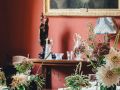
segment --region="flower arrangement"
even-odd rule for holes
[[[42,76],[38,75],[29,75],[21,74],[17,74],[11,77],[13,78],[11,85],[11,89],[16,90],[16,89],[19,90],[29,90],[30,86],[29,88],[31,82],[32,82],[36,83],[37,87],[41,89],[40,90],[41,90],[42,86],[44,85],[44,78]]]
[[[81,67],[82,63],[79,63],[77,66],[76,71],[75,69],[75,74],[68,76],[65,78],[65,82],[67,87],[70,87],[70,90],[80,90],[84,87],[87,87],[92,86],[90,84],[87,76],[82,74],[82,72],[80,75]]]
[[[0,69],[0,90],[33,90],[33,89],[30,88],[33,88],[32,85],[35,86],[37,87],[36,88],[34,87],[34,89],[35,90],[38,89],[37,90],[42,90],[42,88],[44,84],[45,80],[43,76],[38,74],[38,73],[33,75],[33,74],[30,73],[33,66],[33,62],[28,58],[23,56],[14,56],[13,60],[14,62],[13,64],[17,72],[16,73],[16,74],[11,77],[10,78],[12,79],[10,84],[8,83],[6,83],[6,81],[8,77],[6,77],[4,72]],[[34,83],[34,85],[32,84]]]
[[[86,53],[86,55],[90,62],[93,67],[94,72],[95,71],[97,79],[101,86],[101,90],[115,90],[116,88],[117,83],[119,82],[120,74],[120,51],[118,50],[117,49],[117,45],[119,40],[120,32],[120,30],[116,36],[114,45],[110,47],[110,37],[108,37],[107,33],[104,37],[104,41],[102,42],[96,42],[95,40],[96,36],[93,32],[92,30],[94,29],[90,28],[91,32],[92,32],[90,37],[89,42],[92,42],[88,45],[93,49],[91,53],[93,54]]]
[[[117,83],[119,82],[120,74],[120,52],[117,48],[117,43],[118,45],[120,35],[120,31],[117,33],[114,44],[113,46],[110,46],[110,41],[111,37],[106,34],[105,33],[103,41],[97,40],[96,39],[97,35],[95,34],[94,33],[92,24],[90,24],[89,27],[89,36],[87,40],[86,41],[81,38],[77,33],[76,35],[76,39],[74,40],[75,42],[74,49],[74,53],[77,55],[81,54],[79,53],[85,54],[87,59],[89,60],[90,64],[93,68],[93,70],[96,74],[97,81],[100,83],[100,89],[103,90],[115,90],[116,88]],[[77,87],[81,86],[84,82],[82,81],[85,81],[86,83],[85,77],[80,74],[75,74],[70,76],[69,76],[65,78],[66,84],[69,87]]]
[[[105,58],[106,63],[102,66],[97,68],[97,73],[96,73],[98,81],[102,84],[100,85],[102,85],[106,87],[110,87],[116,85],[117,85],[118,81],[119,83],[120,73],[120,64],[119,66],[120,62],[120,51],[118,51],[112,47],[111,48],[109,54],[106,55]]]
[[[13,78],[11,85],[12,90],[13,89],[17,89],[17,90],[21,89],[25,90],[25,87],[29,86],[28,85],[28,75],[21,74],[17,74],[13,76],[12,75],[12,80]]]
[[[81,59],[82,53],[86,52],[85,51],[85,42],[81,37],[79,34],[75,33],[74,40],[75,44],[74,45],[73,52],[75,56],[75,60],[81,60],[82,58]]]
[[[31,70],[33,66],[32,60],[31,62],[28,58],[26,59],[20,63],[18,63],[14,64],[15,67],[17,71],[17,74],[13,76],[12,77],[11,89],[13,90],[17,90],[15,89],[20,90],[29,90],[30,87],[29,87],[33,81],[37,86],[37,88],[39,88],[39,90],[41,90],[43,85],[44,85],[44,81],[45,81],[43,77],[42,76],[37,74],[35,75],[30,74]]]

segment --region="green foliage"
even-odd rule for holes
[[[43,86],[45,81],[43,77],[44,76],[39,75],[26,75],[25,78],[26,76],[28,77],[24,79],[24,78],[22,79],[26,80],[23,82],[19,82],[23,80],[21,79],[23,78],[19,77],[21,75],[18,75],[18,77],[16,76],[18,78],[14,78],[11,84],[11,89],[14,90],[29,90],[29,89],[32,84],[33,81],[39,89],[42,89]]]
[[[87,66],[92,66],[92,71],[96,73],[98,68],[99,67],[104,66],[106,64],[105,57],[106,56],[99,56],[96,61],[94,60],[90,60],[90,64]]]
[[[6,78],[4,72],[0,70],[0,85],[6,85]]]
[[[26,87],[25,85],[19,85],[19,86],[15,88],[18,90],[26,90],[25,86]]]
[[[100,86],[100,90],[116,90],[116,85],[114,85],[110,87],[105,87],[101,85]]]
[[[26,73],[30,71],[33,65],[34,64],[30,61],[23,61],[23,62],[15,65],[15,67],[18,73],[21,74],[27,75],[27,77],[28,77],[26,81],[28,83],[18,84],[16,88],[18,90],[27,90],[25,89],[29,90],[31,83],[34,82],[35,83],[37,87],[41,89],[43,86],[45,81],[43,77],[43,76],[37,74],[35,75],[30,75],[30,73]]]
[[[32,68],[33,64],[31,62],[27,61],[23,61],[22,63],[18,64],[15,65],[16,70],[20,73],[26,73],[26,71],[28,71]]]
[[[43,88],[42,87],[45,83],[44,84],[45,80],[43,77],[44,76],[41,76],[37,74],[38,75],[31,75],[30,80],[31,83],[32,81],[36,83],[36,84],[39,88]]]
[[[87,66],[92,66],[93,68],[93,72],[96,72],[98,67],[100,67],[106,64],[105,57],[106,56],[99,56],[97,59],[97,61],[91,60],[90,59],[90,64]]]
[[[75,74],[72,75],[65,78],[66,86],[69,87],[76,89],[74,90],[79,90],[77,88],[81,89],[79,88],[90,86],[90,84],[87,76],[83,75]]]
[[[105,55],[109,54],[110,46],[109,42],[109,38],[107,34],[104,36],[104,40],[101,42],[100,43],[98,39],[96,39],[97,34],[94,33],[94,28],[92,24],[90,24],[88,25],[89,29],[89,33],[87,41],[90,48],[92,49],[91,54],[86,54],[86,56],[89,60],[90,61],[90,65],[88,65],[93,67],[93,71],[96,72],[97,72],[97,68],[102,66],[106,64],[105,57]]]

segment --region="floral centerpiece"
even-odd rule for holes
[[[88,39],[86,41],[82,39],[81,38],[77,33],[76,35],[77,39],[75,40],[74,53],[77,55],[81,54],[79,53],[85,54],[87,59],[89,60],[90,64],[93,68],[93,72],[96,73],[96,78],[100,85],[100,89],[103,90],[116,90],[116,86],[119,81],[120,75],[120,50],[117,49],[117,45],[119,41],[120,34],[120,30],[117,34],[113,46],[110,45],[110,41],[111,37],[107,34],[105,34],[103,39],[102,41],[97,39],[96,41],[97,36],[98,35],[94,34],[93,27],[91,24],[89,27],[89,31],[90,31]],[[79,80],[83,79],[83,78],[86,79],[80,74],[76,74],[66,77],[66,85],[70,87],[78,87],[80,85],[81,87],[81,84]],[[77,79],[80,78],[81,78],[81,79]],[[84,83],[83,81],[82,83]]]
[[[22,62],[16,63],[14,65],[17,71],[17,74],[13,76],[12,77],[12,83],[10,84],[10,88],[13,90],[30,90],[31,83],[34,82],[36,85],[38,89],[39,87],[39,90],[41,90],[43,85],[44,85],[44,81],[45,81],[43,77],[44,76],[42,76],[38,74],[33,75],[31,74],[30,73],[33,66],[33,62],[28,59],[30,58],[26,58],[23,60],[20,61]]]
[[[117,45],[119,40],[120,32],[120,30],[116,36],[114,45],[110,47],[110,37],[108,37],[107,33],[104,37],[104,41],[102,42],[97,42],[95,41],[96,35],[92,33],[91,36],[93,38],[88,39],[90,40],[88,41],[93,43],[88,46],[92,46],[93,51],[91,53],[93,54],[86,53],[87,57],[88,58],[90,62],[93,67],[93,69],[96,74],[97,80],[100,84],[101,87],[99,88],[102,90],[116,90],[116,86],[119,81],[120,75],[120,51],[118,50],[117,49]]]
[[[28,85],[28,75],[21,74],[17,74],[13,76],[12,75],[12,79],[13,79],[11,84],[11,88],[14,89],[20,90],[19,89],[25,90],[25,87],[29,86]]]
[[[33,75],[33,74],[30,73],[33,66],[33,62],[28,58],[23,56],[15,56],[14,59],[15,62],[13,64],[17,72],[16,74],[11,77],[11,80],[12,78],[11,84],[8,85],[6,82],[6,81],[8,77],[6,77],[5,73],[0,68],[0,90],[29,90],[33,90],[33,89],[31,89],[31,87],[33,84],[34,82],[34,86],[35,86],[37,87],[34,87],[34,89],[35,90],[37,89],[38,90],[42,90],[42,88],[44,84],[45,80],[42,75],[37,74],[39,73]]]
[[[13,78],[11,85],[11,89],[16,90],[16,89],[19,90],[29,90],[30,86],[29,88],[31,82],[37,83],[36,84],[39,89],[40,90],[41,90],[43,85],[44,85],[44,78],[42,76],[38,75],[29,75],[21,74],[17,74],[13,76],[12,75],[12,80]]]
[[[114,90],[116,89],[116,86],[119,81],[120,75],[120,51],[118,51],[112,47],[111,48],[109,54],[108,53],[105,57],[106,64],[105,64],[102,66],[97,68],[97,73],[96,73],[98,81],[99,83],[100,81],[100,83],[103,87],[101,88],[105,87],[110,89],[107,90],[112,90],[109,88],[113,88],[111,89],[113,90],[114,87]]]

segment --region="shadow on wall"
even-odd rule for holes
[[[64,32],[62,36],[60,37],[62,37],[61,40],[61,50],[64,54],[63,58],[67,58],[66,51],[70,50],[69,49],[70,44],[69,46],[70,41],[70,37],[71,33],[69,28],[66,27]]]

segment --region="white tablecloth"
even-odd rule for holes
[[[82,90],[100,90],[99,84],[98,86],[96,86],[97,82],[96,81],[94,82],[90,82],[90,83],[92,86],[88,88],[82,88]],[[71,90],[71,88],[60,88],[57,90]],[[120,85],[119,87],[118,85],[116,90],[120,90]]]
[[[95,87],[91,87],[89,88],[82,88],[82,90],[100,90]],[[57,90],[72,90],[69,88],[60,88]]]
[[[100,90],[100,88],[95,86],[94,87],[86,88],[82,88],[82,90]],[[60,88],[57,90],[72,90],[69,88]],[[117,86],[117,90],[120,90],[120,86]]]
[[[0,90],[10,90],[6,87],[8,86],[0,86]]]
[[[98,86],[96,86],[97,82],[90,82],[92,86],[88,88],[82,88],[82,90],[100,90],[99,84]],[[72,90],[69,88],[60,88],[57,90]],[[119,87],[118,85],[116,90],[120,90],[120,85]]]

